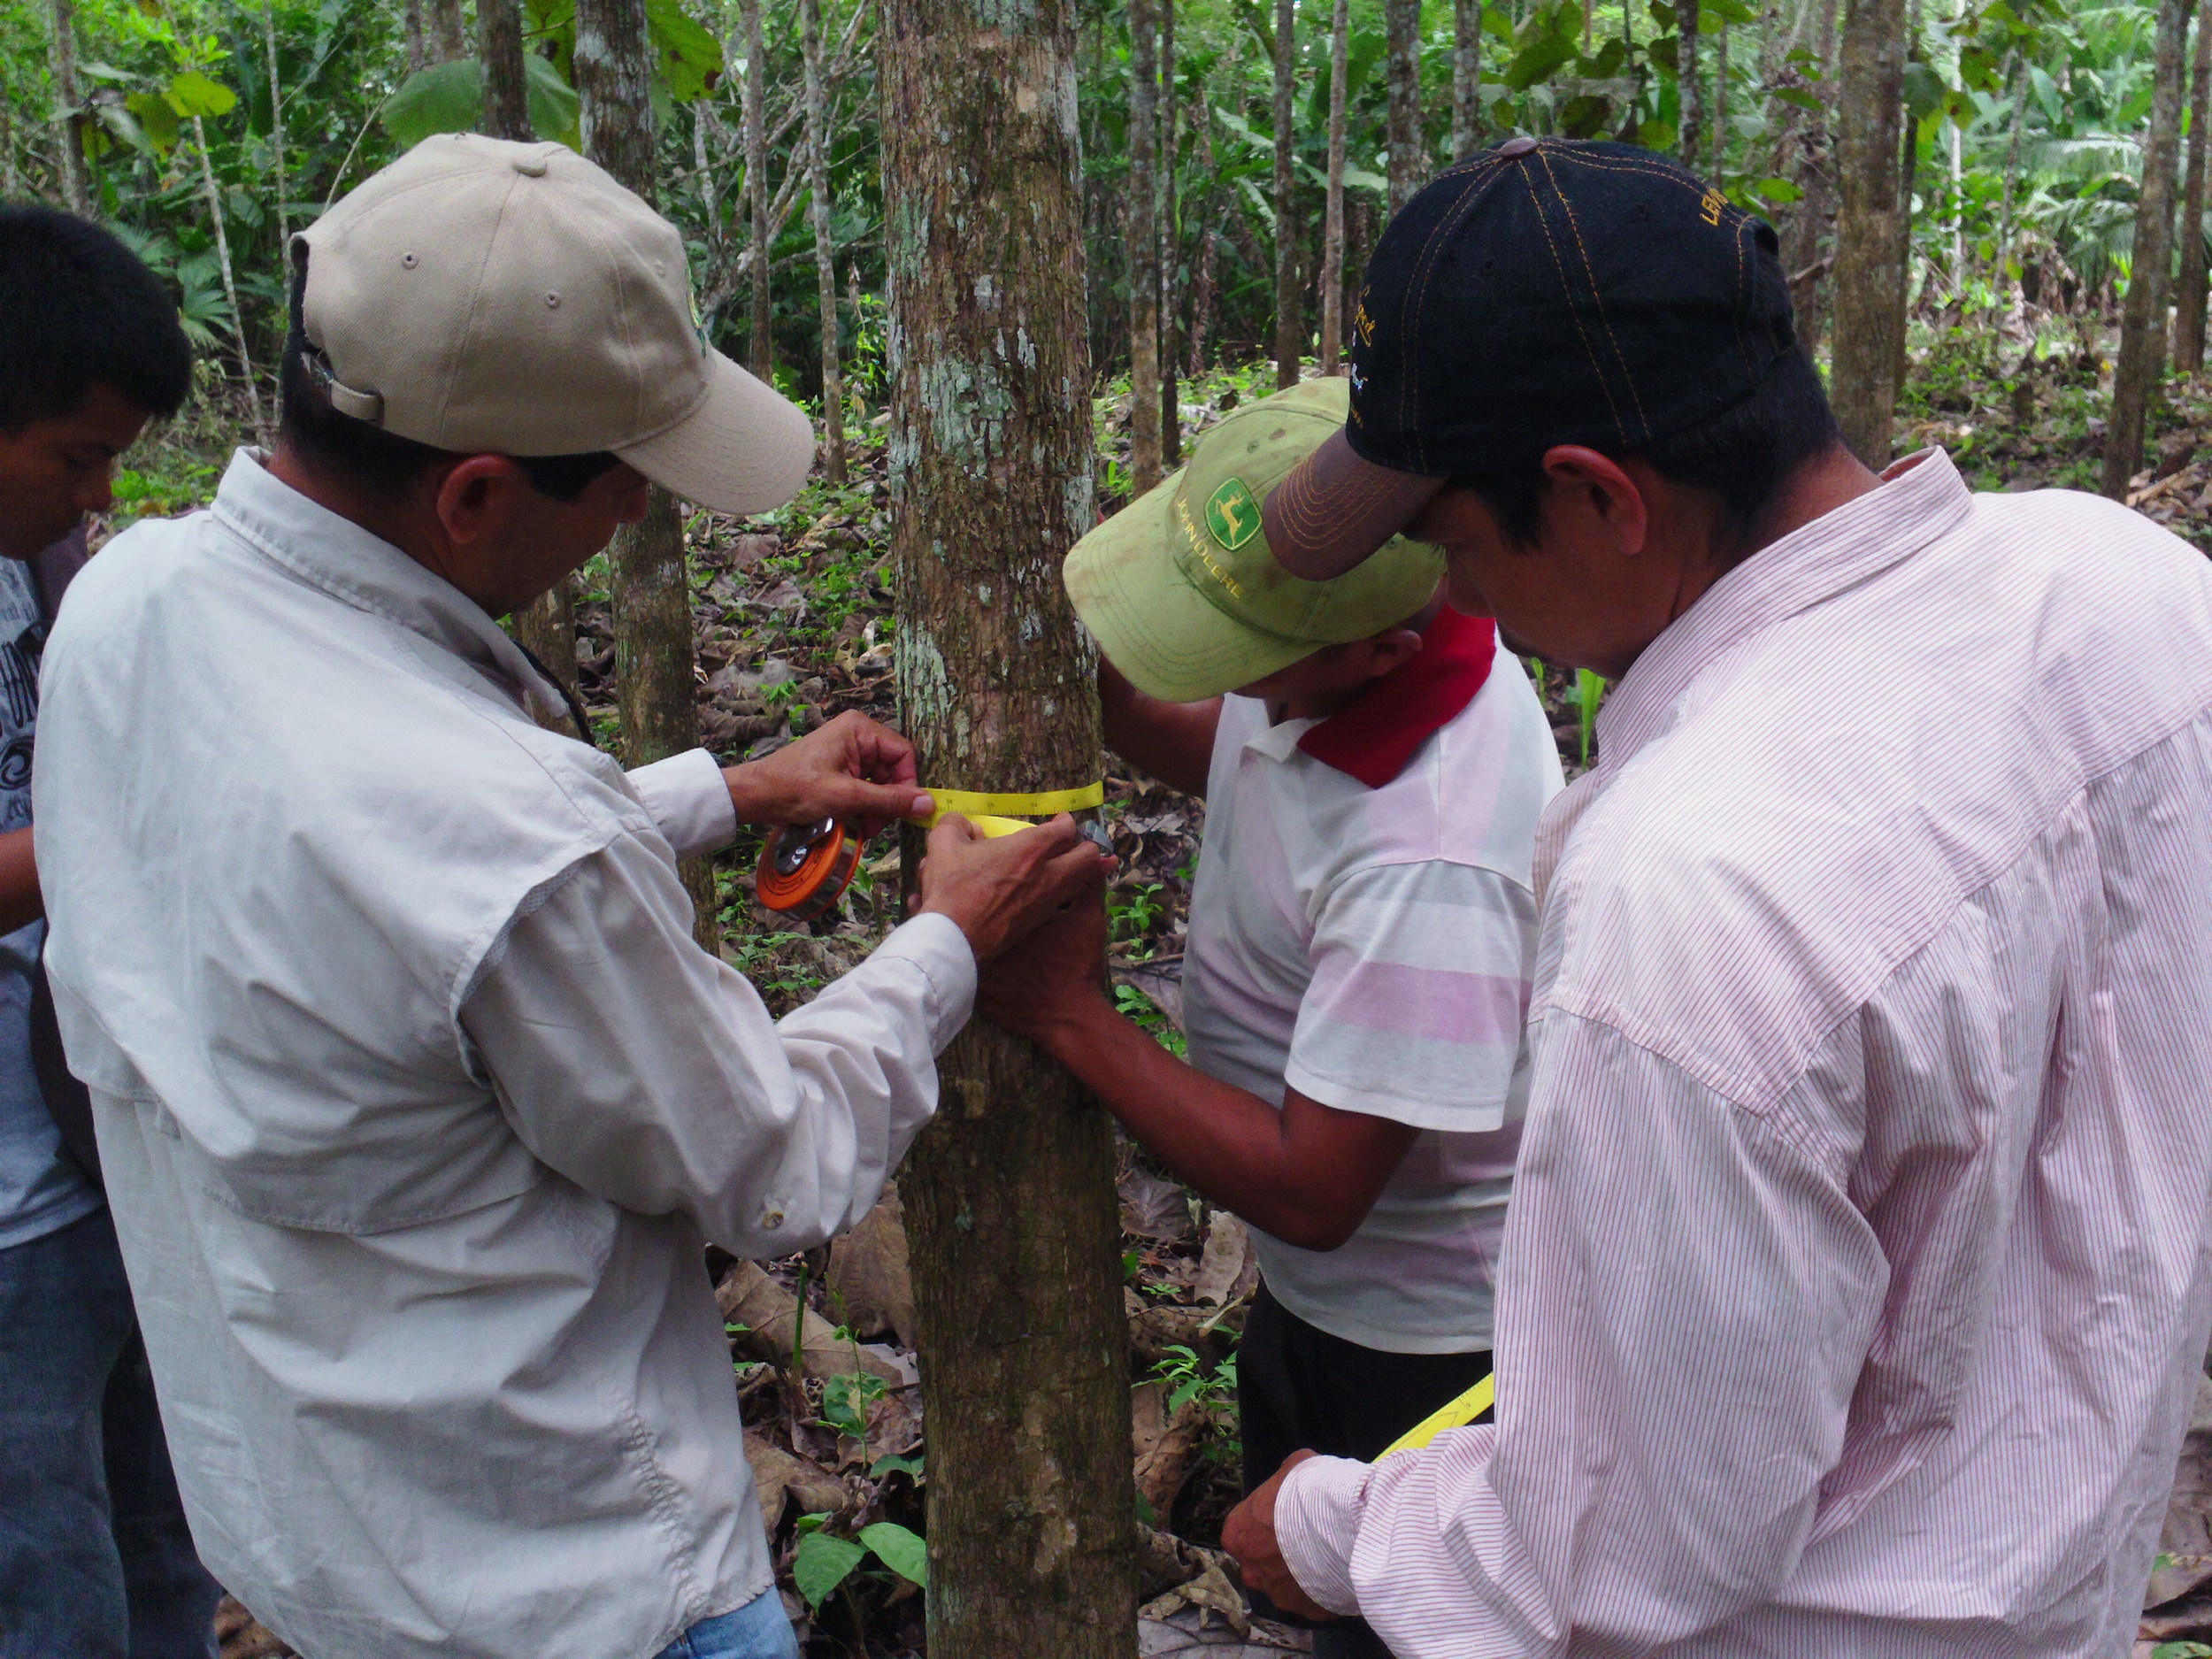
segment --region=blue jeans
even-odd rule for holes
[[[105,1208],[54,1233],[0,1251],[0,1659],[216,1659],[213,1616],[222,1591],[199,1563],[182,1513],[113,1228]]]
[[[772,1586],[738,1609],[698,1623],[663,1650],[657,1659],[798,1659],[799,1652],[793,1627],[783,1609],[780,1596]]]

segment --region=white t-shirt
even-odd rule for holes
[[[1358,1231],[1332,1253],[1301,1249],[1254,1229],[1264,1279],[1284,1308],[1320,1329],[1379,1351],[1435,1354],[1486,1349],[1492,1343],[1492,1286],[1526,1089],[1521,1033],[1537,925],[1529,871],[1537,815],[1564,782],[1545,715],[1517,660],[1502,649],[1481,691],[1420,746],[1397,777],[1373,788],[1297,748],[1315,720],[1269,725],[1260,701],[1225,697],[1209,774],[1206,826],[1192,905],[1183,984],[1190,1062],[1210,1075],[1279,1105],[1286,1085],[1329,1107],[1384,1117],[1422,1130]]]

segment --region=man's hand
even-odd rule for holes
[[[1051,1052],[1055,1033],[1079,1023],[1086,1015],[1115,1018],[1100,987],[1106,938],[1106,919],[1102,894],[1048,916],[1043,924],[1013,944],[979,976],[976,1012],[1010,1033],[1030,1038]]]
[[[863,840],[870,839],[890,821],[926,815],[933,807],[930,795],[916,787],[918,775],[912,746],[902,736],[858,712],[849,710],[764,759],[725,769],[724,775],[740,824],[806,824],[833,817],[853,822]]]
[[[919,872],[920,911],[945,914],[963,929],[979,964],[989,963],[1067,905],[1102,907],[1103,884],[1115,862],[1079,834],[1071,818],[1064,813],[1031,830],[988,840],[966,818],[956,814],[947,816],[929,835],[926,856]]]
[[[1281,1486],[1289,1471],[1316,1455],[1309,1449],[1292,1453],[1275,1474],[1233,1509],[1223,1525],[1223,1548],[1238,1561],[1245,1585],[1263,1594],[1281,1609],[1315,1620],[1328,1620],[1335,1617],[1314,1602],[1296,1582],[1281,1554],[1273,1516]]]

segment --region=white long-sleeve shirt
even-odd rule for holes
[[[2070,493],[1973,496],[1938,452],[1733,570],[1645,650],[1601,714],[1601,764],[1555,802],[1540,830],[1531,1102],[1500,1268],[1497,1420],[1372,1465],[1317,1458],[1284,1483],[1278,1526],[1294,1575],[1325,1607],[1363,1614],[1402,1659],[1653,1653],[1738,1656],[2119,1655],[2129,1650],[2212,1305],[2212,570],[2194,549],[2115,504]]]
[[[53,981],[73,1066],[92,1087],[104,1171],[196,1542],[214,1573],[309,1659],[647,1658],[695,1622],[746,1602],[772,1581],[723,1333],[700,1256],[703,1236],[748,1256],[799,1249],[856,1222],[935,1105],[934,1053],[967,1018],[975,968],[956,926],[925,915],[780,1026],[739,974],[696,949],[675,857],[729,838],[733,809],[711,758],[695,751],[626,777],[608,757],[535,725],[525,699],[550,693],[471,602],[398,550],[288,488],[242,453],[208,513],[129,531],[87,567],[46,654],[36,805]]]

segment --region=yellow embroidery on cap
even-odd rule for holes
[[[1260,526],[1260,509],[1242,480],[1233,477],[1220,485],[1206,503],[1207,525],[1225,549],[1233,552],[1238,550],[1256,534]]]
[[[1708,224],[1717,227],[1726,199],[1717,191],[1709,188],[1702,196],[1700,204],[1701,216]]]
[[[1179,524],[1194,555],[1212,577],[1228,590],[1233,596],[1241,600],[1246,596],[1244,589],[1214,558],[1209,548],[1207,538],[1202,534],[1190,516],[1187,504],[1179,497],[1174,503]]]

